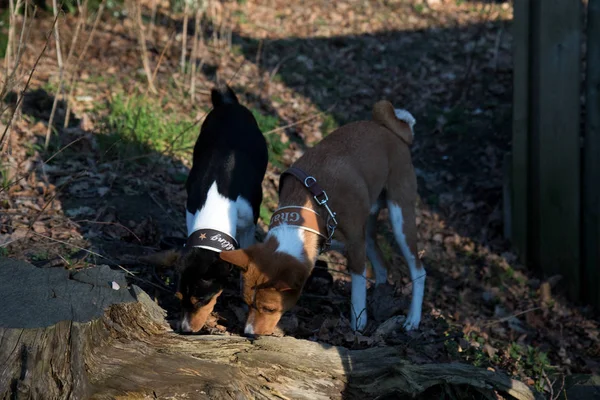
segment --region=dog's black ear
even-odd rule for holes
[[[235,93],[228,85],[224,84],[212,89],[211,92],[211,99],[214,109],[225,104],[238,104],[239,102]]]

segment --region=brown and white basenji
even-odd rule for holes
[[[413,140],[413,127],[415,120],[407,110],[395,109],[389,101],[380,101],[374,105],[372,120],[351,123],[336,130],[302,156],[280,178],[278,210],[274,213],[265,241],[245,249],[221,252],[221,258],[241,268],[243,276],[243,295],[249,311],[244,331],[248,335],[271,334],[283,314],[295,305],[321,250],[335,232],[332,248],[344,250],[352,280],[350,319],[353,329],[360,331],[366,327],[366,257],[372,263],[378,284],[387,282],[387,267],[376,239],[376,223],[381,207],[387,205],[395,238],[409,267],[413,286],[411,306],[404,326],[407,330],[418,328],[420,322],[426,272],[417,255],[417,237],[415,215],[417,184],[409,147]]]

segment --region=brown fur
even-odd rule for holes
[[[365,242],[367,233],[374,236],[374,232],[367,232],[367,223],[372,205],[377,203],[383,192],[387,200],[399,205],[403,211],[404,221],[403,229],[411,252],[416,256],[416,230],[414,209],[417,193],[417,184],[408,144],[412,142],[412,130],[406,123],[397,119],[389,102],[375,104],[373,113],[374,121],[358,121],[339,128],[314,147],[308,150],[294,165],[316,178],[319,184],[328,194],[330,207],[337,213],[338,226],[334,237],[345,244],[349,271],[360,275],[365,269],[366,253]],[[262,312],[260,308],[252,308],[247,322],[254,325],[254,334],[271,334],[282,314],[295,304],[316,260],[321,239],[318,235],[305,231],[305,256],[304,263],[286,254],[276,252],[278,244],[276,238],[270,236],[266,243],[254,245],[247,249],[221,253],[221,257],[235,265],[243,267],[244,283],[244,300],[249,306],[267,304],[272,309],[276,309],[275,313]],[[323,214],[323,209],[315,202],[310,193],[295,177],[288,175],[281,181],[279,207],[290,206],[302,206],[311,208]],[[377,251],[383,261],[382,252],[376,244]],[[268,289],[260,289],[266,281]],[[417,257],[417,267],[422,268]]]
[[[373,110],[373,120],[382,124],[393,132],[409,145],[412,145],[414,139],[412,129],[407,124],[407,123],[396,118],[393,105],[389,101],[381,100],[374,105]]]
[[[197,332],[201,330],[205,324],[209,316],[212,312],[216,304],[217,299],[222,294],[222,290],[215,294],[211,299],[206,305],[197,308],[189,314],[189,322],[192,332]],[[193,305],[198,301],[193,297],[190,298]]]

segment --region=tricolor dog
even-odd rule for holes
[[[177,295],[181,301],[182,309],[181,330],[185,332],[197,332],[202,328],[213,309],[231,270],[231,265],[219,258],[219,253],[247,247],[255,243],[255,232],[262,196],[262,182],[268,162],[267,144],[251,112],[239,103],[233,91],[227,86],[224,90],[213,89],[211,93],[213,109],[207,116],[203,124],[193,152],[193,165],[186,183],[187,195],[186,216],[188,239],[183,250],[173,250],[155,254],[144,259],[151,263],[170,266],[175,265],[179,273],[179,282]]]
[[[409,267],[413,286],[411,306],[404,326],[407,330],[417,328],[420,322],[426,273],[417,255],[417,237],[415,215],[417,184],[409,147],[413,140],[413,127],[415,120],[409,112],[393,108],[389,101],[381,101],[374,105],[372,120],[351,123],[336,130],[302,156],[292,167],[283,173],[280,179],[278,208],[273,216],[265,241],[248,248],[222,252],[219,257],[241,268],[243,275],[243,295],[249,311],[244,331],[247,335],[271,334],[283,314],[295,305],[319,254],[334,236],[333,248],[344,249],[352,279],[350,321],[355,330],[363,330],[367,324],[366,305],[366,258],[372,263],[378,284],[387,282],[387,267],[376,239],[376,222],[381,206],[387,206],[395,238]]]

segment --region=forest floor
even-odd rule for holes
[[[260,227],[262,234],[277,203],[277,183],[280,172],[336,127],[355,120],[369,118],[372,105],[382,97],[411,112],[417,119],[412,153],[419,184],[418,222],[419,248],[428,273],[421,329],[382,337],[374,334],[381,321],[406,312],[412,287],[408,273],[383,212],[378,237],[393,268],[391,285],[369,297],[372,317],[366,332],[354,335],[349,328],[349,278],[339,254],[325,254],[297,306],[286,317],[281,326],[287,335],[353,348],[398,344],[412,362],[464,362],[505,372],[550,395],[559,391],[563,375],[600,372],[599,318],[592,310],[566,301],[560,276],[543,276],[522,266],[503,235],[503,162],[511,143],[512,68],[510,23],[513,9],[510,3],[467,1],[301,1],[210,1],[202,16],[196,63],[189,60],[194,39],[194,18],[189,18],[185,67],[180,68],[184,12],[164,1],[141,1],[145,51],[141,51],[135,12],[110,0],[94,30],[95,8],[83,20],[75,9],[58,18],[66,91],[73,90],[69,101],[59,96],[48,149],[43,147],[60,74],[51,12],[39,11],[32,23],[13,86],[23,85],[36,65],[0,164],[0,255],[24,259],[40,267],[82,268],[100,263],[123,268],[177,320],[177,303],[173,295],[174,271],[137,264],[137,256],[157,251],[167,238],[185,238],[184,184],[190,165],[192,147],[210,105],[209,92],[217,78],[230,82],[241,101],[253,111],[270,145],[269,166],[265,181]],[[237,290],[237,276],[221,299],[206,331],[239,334],[244,316]],[[6,124],[18,97],[14,88],[5,94],[2,123]],[[155,75],[151,89],[143,65],[144,58]],[[10,83],[3,68],[1,81]],[[6,37],[7,23],[0,27]]]

